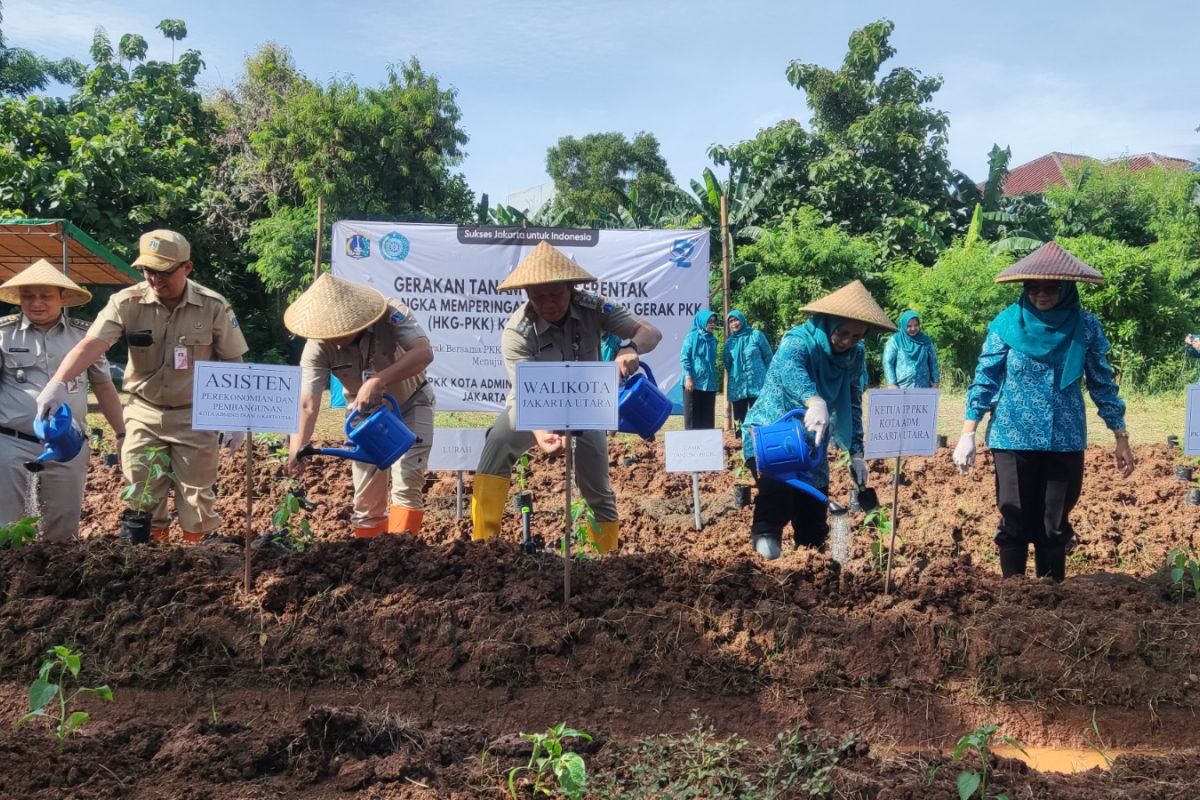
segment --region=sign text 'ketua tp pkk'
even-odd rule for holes
[[[939,389],[877,389],[867,395],[867,422],[864,434],[864,454],[866,458],[884,458],[904,456],[934,455],[936,451],[936,438]]]

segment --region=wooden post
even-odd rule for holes
[[[321,269],[321,258],[323,247],[323,198],[318,197],[317,210],[317,220],[316,243],[314,263],[314,280],[320,275]]]
[[[456,518],[461,518],[463,509],[463,495],[464,491],[463,472],[459,469],[456,473]]]
[[[253,525],[252,521],[254,485],[253,480],[253,434],[248,428],[245,432],[245,457],[246,479],[246,509],[244,539],[244,591],[249,594],[252,587],[251,564],[251,555],[253,536]]]
[[[62,271],[64,275],[69,277],[69,242],[70,238],[66,228],[66,223],[61,223],[62,243]]]
[[[692,472],[692,486],[694,513],[694,520],[695,530],[702,530],[702,522],[700,498],[699,477],[698,473]]]
[[[730,243],[728,227],[728,196],[724,193],[720,199],[720,221],[723,271],[722,293],[723,297],[723,306],[722,325],[724,330],[727,325],[730,309]],[[725,417],[725,429],[732,429],[732,408],[728,395],[729,377],[727,371],[724,375]]]

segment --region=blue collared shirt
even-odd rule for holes
[[[997,335],[989,331],[979,358],[974,380],[967,392],[965,419],[979,421],[990,411],[992,416],[986,434],[987,446],[997,449],[1067,452],[1084,450],[1086,446],[1086,423],[1081,384],[1086,381],[1089,394],[1106,426],[1112,430],[1124,429],[1125,404],[1119,397],[1112,369],[1107,360],[1109,344],[1095,315],[1083,312],[1086,343],[1084,378],[1064,389],[1059,388],[1063,366],[1039,361],[1011,348]]]

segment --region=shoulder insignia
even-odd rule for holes
[[[527,317],[523,317],[515,324],[514,329],[517,333],[523,336],[527,335],[533,328],[533,321]]]
[[[87,321],[75,318],[70,318],[69,322],[71,326],[85,331],[90,329],[92,323]]]
[[[19,322],[21,314],[12,314],[0,318],[0,326],[13,324]]]
[[[398,324],[403,323],[406,319],[406,315],[404,311],[393,306],[391,309],[390,321],[394,324]]]
[[[576,297],[576,303],[582,307],[593,309],[600,309],[605,303],[603,299],[598,295],[588,292],[579,292]]]

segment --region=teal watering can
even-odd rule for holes
[[[386,402],[356,425],[356,421],[361,416],[357,410],[351,412],[344,424],[348,445],[353,445],[355,449],[329,448],[318,448],[308,445],[298,453],[302,457],[317,454],[346,458],[370,464],[380,469],[387,469],[418,441],[418,437],[403,423],[397,401],[390,395],[383,395]]]
[[[671,400],[660,390],[648,364],[640,362],[641,368],[646,374],[636,374],[625,381],[620,390],[618,404],[619,417],[617,429],[621,432],[636,434],[647,440],[652,440],[659,429],[663,426],[670,415],[673,407]]]
[[[823,503],[829,502],[826,495],[803,479],[827,459],[827,441],[818,447],[810,443],[803,425],[805,409],[793,409],[774,423],[751,427],[757,469],[759,473],[790,485],[809,494]]]
[[[39,472],[44,470],[44,462],[50,460],[64,462],[74,459],[81,451],[85,438],[82,428],[75,422],[69,406],[64,403],[54,414],[47,418],[35,418],[33,425],[35,435],[44,442],[44,451],[35,459],[24,463],[25,468],[31,472]]]

